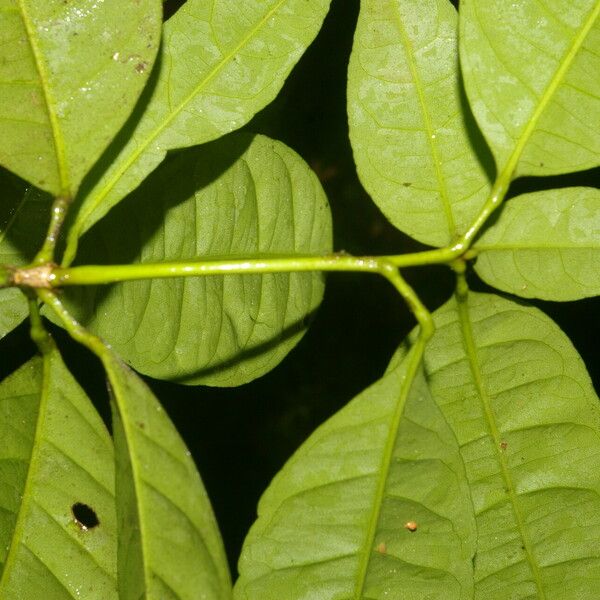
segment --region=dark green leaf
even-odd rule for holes
[[[98,414],[65,367],[55,349],[43,359],[34,358],[0,385],[0,550],[0,597],[6,600],[25,600],[43,598],[49,600],[85,599],[106,600],[117,599],[116,580],[116,524],[114,498],[114,477],[112,441]],[[93,512],[88,514],[82,506]]]

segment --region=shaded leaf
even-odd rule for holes
[[[210,503],[190,454],[165,412],[146,385],[117,358],[104,361],[108,374],[113,402],[113,426],[115,441],[117,474],[116,481],[119,536],[118,570],[119,574],[119,599],[126,600],[145,598],[152,600],[174,599],[183,600],[225,600],[231,597],[231,587],[226,559]]]
[[[421,371],[411,375],[411,365],[419,357],[414,346],[411,352],[393,366],[383,378],[365,391],[317,430],[302,446],[276,477],[260,501],[257,520],[247,537],[239,565],[241,576],[235,587],[235,598],[240,600],[351,599],[411,600],[472,598],[473,589],[471,559],[474,552],[474,519],[462,463],[454,437],[433,400]]]
[[[456,11],[448,0],[363,0],[349,66],[348,103],[350,135],[360,179],[376,203],[395,226],[424,243],[441,246],[449,244],[466,230],[486,199],[490,185],[481,160],[485,160],[485,145],[478,137],[477,130],[463,98],[459,79]],[[480,153],[479,160],[474,145]]]
[[[600,53],[600,4],[595,0],[560,2],[545,0],[520,0],[516,2],[464,0],[461,4],[461,64],[470,103],[476,118],[494,154],[499,172],[506,170],[510,176],[516,166],[516,175],[539,175],[558,174],[596,166],[600,161],[600,129],[589,125],[600,120]]]
[[[591,600],[597,598],[600,563],[600,405],[582,361],[563,332],[540,311],[493,295],[470,293],[464,302],[451,301],[434,313],[437,330],[425,352],[425,373],[433,395],[454,432],[460,446],[476,515],[478,538],[474,563],[475,598],[501,600],[508,598],[546,598],[556,600]]]
[[[0,564],[2,571],[0,582],[0,597],[7,600],[42,598],[53,600],[79,599],[116,600],[116,524],[114,500],[114,474],[112,441],[98,414],[62,362],[58,351],[54,350],[43,359],[34,358],[0,384],[0,503]],[[84,530],[86,520],[77,522],[78,509],[72,509],[75,504],[85,505],[93,511],[99,523]]]
[[[58,196],[73,197],[82,179],[128,117],[146,81],[159,44],[161,21],[161,0],[140,0],[136,2],[79,0],[73,3],[60,0],[0,0],[0,123],[0,163],[40,188]]]
[[[525,297],[532,297],[550,300],[573,300],[600,294],[600,189],[580,187],[551,190],[522,195],[509,201],[502,211],[498,219],[482,236],[474,246],[477,252],[476,270],[483,280],[499,289]]]
[[[138,259],[147,262],[243,257],[249,259],[281,254],[324,254],[331,250],[331,218],[326,198],[314,172],[292,151],[283,144],[261,136],[237,134],[206,146],[182,152],[168,161],[90,235],[83,250],[83,258],[95,263],[118,264]],[[139,371],[158,378],[214,385],[238,385],[261,375],[277,365],[301,337],[307,327],[306,319],[316,309],[323,295],[323,276],[314,272],[270,275],[235,275],[139,281],[83,290],[76,303],[85,310],[81,317],[90,328],[111,343],[115,350]]]
[[[43,238],[49,218],[50,198],[32,188],[27,189],[24,182],[4,169],[0,169],[0,263],[16,266],[24,265],[33,258]],[[17,289],[0,289],[0,339],[10,332],[24,320],[28,314],[27,303],[24,296]]]
[[[196,145],[215,139],[244,125],[257,112],[274,99],[290,71],[317,33],[328,9],[330,0],[246,0],[242,3],[232,0],[188,0],[164,26],[161,62],[155,87],[143,107],[143,112],[130,122],[122,138],[123,144],[107,157],[106,171],[87,193],[76,222],[76,231],[85,231],[121,199],[135,188],[164,158],[168,150]]]

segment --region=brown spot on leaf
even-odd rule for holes
[[[411,532],[415,532],[417,530],[418,526],[416,522],[412,521],[409,521],[405,523],[404,528]]]

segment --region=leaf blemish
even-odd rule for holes
[[[83,503],[77,502],[72,505],[71,509],[76,525],[83,531],[87,531],[96,527],[100,524],[100,522],[96,513],[91,507]]]
[[[404,528],[411,532],[411,533],[416,531],[418,527],[417,523],[413,521],[408,521],[410,522],[405,523]]]
[[[386,554],[387,550],[387,546],[386,546],[385,542],[381,542],[377,545],[376,550],[377,552],[381,554]]]

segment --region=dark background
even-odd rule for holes
[[[191,450],[213,503],[234,573],[243,539],[255,517],[256,503],[273,476],[313,430],[382,374],[392,353],[415,323],[390,284],[373,275],[337,274],[328,276],[324,301],[309,331],[287,358],[273,371],[255,382],[233,389],[188,387],[147,379]],[[354,254],[396,254],[425,249],[392,227],[364,192],[356,176],[348,139],[345,106],[346,70],[358,8],[358,0],[333,0],[331,10],[319,35],[295,69],[277,99],[250,123],[247,129],[281,139],[302,155],[319,175],[332,206],[335,248]],[[600,327],[596,316],[600,302],[593,299],[570,303],[535,302],[567,332],[589,368],[597,391],[600,387],[596,342],[600,335]],[[105,385],[100,367],[89,353],[70,341],[62,331],[53,328],[67,362],[80,382],[106,416]],[[453,278],[449,268],[436,266],[406,271],[405,275],[431,311],[444,303],[452,294]],[[3,377],[34,353],[24,324],[7,337],[0,348],[5,359],[0,371]],[[510,194],[548,187],[598,184],[599,169],[569,176],[516,181]],[[168,0],[165,4],[166,15],[171,14],[182,1]],[[472,275],[471,286],[482,291],[487,288]]]

